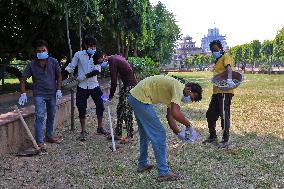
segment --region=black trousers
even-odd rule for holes
[[[93,89],[85,89],[78,87],[77,86],[76,101],[76,105],[78,109],[79,114],[79,118],[81,119],[85,118],[87,105],[87,99],[91,96],[96,106],[96,115],[99,117],[103,116],[104,108],[104,106],[103,101],[101,97],[103,93],[102,92],[99,86]]]
[[[211,103],[210,101],[209,107],[206,113],[206,117],[207,119],[210,136],[210,138],[217,137],[216,132],[216,122],[220,116],[221,118],[221,126],[223,130],[223,140],[228,142],[229,138],[230,120],[230,110],[231,102],[232,98],[234,95],[230,93],[219,93],[217,94],[213,94],[211,98]]]

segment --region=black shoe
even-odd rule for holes
[[[88,133],[87,131],[82,131],[84,132],[81,132],[79,137],[78,140],[83,141],[85,141],[87,137]]]
[[[220,149],[227,148],[230,144],[228,140],[222,140],[218,145],[219,150]]]
[[[217,136],[211,137],[209,136],[207,139],[202,142],[202,144],[211,143],[217,143],[218,141],[218,140]]]
[[[106,131],[101,127],[98,127],[97,130],[97,134],[100,135],[109,135],[110,133]]]

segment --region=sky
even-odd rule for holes
[[[169,10],[174,14],[183,35],[190,35],[196,43],[197,46],[200,46],[201,38],[208,33],[208,28],[218,27],[220,34],[227,36],[227,42],[230,47],[240,44],[248,43],[256,39],[260,40],[261,42],[267,39],[272,40],[276,35],[278,30],[284,27],[284,0],[160,0],[167,8]],[[159,0],[149,0],[154,6]]]

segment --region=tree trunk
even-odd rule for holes
[[[120,42],[121,44],[120,38],[119,31],[116,36],[117,40],[117,50],[118,54],[121,54],[121,46]]]
[[[121,46],[120,44],[121,48],[121,53],[124,57],[125,55],[125,48],[124,41],[121,35],[120,37],[120,42]]]
[[[124,43],[125,41],[124,54],[125,58],[128,58],[130,43],[130,41],[127,35],[125,35],[125,38]]]
[[[82,20],[80,17],[79,22],[79,45],[81,51],[82,49]]]
[[[66,32],[68,44],[69,50],[70,62],[72,59],[72,50],[70,37],[69,28],[69,16],[68,14],[69,10],[68,12],[67,7],[65,4],[66,20]],[[74,91],[75,90],[71,89],[71,130],[73,131],[75,130],[74,123],[75,122],[74,117],[75,108],[74,105],[75,100],[74,99]]]
[[[72,59],[73,54],[72,56],[72,50],[70,37],[69,26],[69,17],[68,12],[70,12],[66,9],[68,8],[65,9],[66,15],[66,31],[67,39],[69,50],[69,57],[71,61]]]
[[[269,76],[271,74],[272,70],[272,56],[270,56],[268,57],[269,71]]]
[[[137,45],[138,47],[137,42],[138,41],[134,41],[134,50],[133,54],[136,58],[138,55],[138,54],[137,50],[138,52],[137,48],[138,49]]]

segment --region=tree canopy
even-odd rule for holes
[[[44,0],[40,1],[28,0],[1,0],[0,5],[0,21],[1,25],[0,32],[0,41],[1,45],[0,54],[1,61],[8,63],[14,58],[26,60],[33,56],[33,42],[38,39],[45,39],[49,44],[49,48],[51,55],[59,59],[63,57],[69,58],[69,49],[76,51],[82,47],[82,38],[89,36],[93,36],[97,38],[98,42],[98,48],[112,54],[117,53],[124,54],[126,57],[131,56],[151,57],[154,61],[163,62],[169,61],[172,55],[175,41],[180,37],[180,29],[176,23],[174,15],[160,2],[156,5],[152,5],[148,0],[63,0]],[[71,44],[68,45],[69,39]]]

